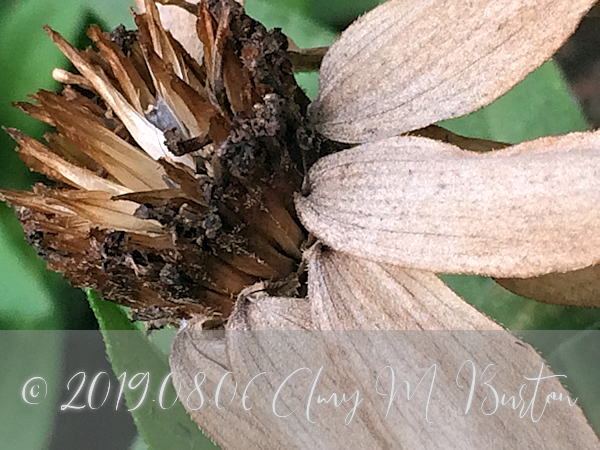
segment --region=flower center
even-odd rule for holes
[[[152,326],[166,325],[194,315],[206,318],[206,327],[220,326],[230,314],[238,293],[259,281],[273,295],[305,295],[305,276],[300,268],[307,233],[298,220],[293,205],[293,194],[300,191],[306,171],[314,161],[339,146],[315,133],[305,119],[309,100],[296,83],[287,51],[288,39],[278,30],[269,31],[246,15],[234,0],[199,2],[197,32],[205,50],[201,65],[162,27],[155,4],[146,1],[147,13],[135,17],[139,30],[133,33],[120,27],[108,36],[93,26],[88,32],[100,52],[79,52],[51,29],[46,31],[82,75],[59,71],[54,75],[67,85],[60,95],[42,91],[33,97],[38,104],[18,104],[22,110],[56,128],[46,139],[50,149],[15,130],[8,130],[19,144],[21,155],[31,167],[62,183],[58,190],[38,185],[32,193],[0,192],[0,197],[20,206],[19,215],[27,235],[51,269],[61,271],[76,286],[92,287],[104,298],[132,307],[134,319],[149,321]]]

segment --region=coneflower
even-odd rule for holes
[[[307,168],[323,153],[330,151],[331,143],[317,136],[306,124],[307,98],[295,81],[287,51],[288,39],[278,30],[269,31],[243,13],[242,7],[234,1],[199,3],[197,32],[205,50],[201,65],[162,27],[155,3],[146,1],[146,13],[134,15],[138,31],[126,31],[122,26],[108,35],[93,25],[87,32],[99,51],[78,51],[48,26],[45,31],[81,74],[56,69],[53,77],[66,84],[60,94],[43,91],[31,96],[35,103],[16,103],[21,110],[57,129],[45,135],[46,146],[13,129],[6,130],[18,142],[20,155],[30,168],[60,182],[55,190],[38,184],[32,192],[1,191],[1,198],[16,205],[28,239],[48,262],[49,268],[63,273],[74,285],[96,289],[103,298],[133,307],[133,318],[160,325],[198,314],[206,318],[206,326],[217,326],[230,314],[234,298],[243,288],[261,280],[275,282],[283,294],[302,294],[298,270],[307,233],[298,220],[293,205],[293,193],[299,191]]]
[[[323,358],[336,368],[318,381],[343,393],[354,379],[375,380],[391,354],[426,356],[453,368],[455,355],[501,367],[519,378],[544,364],[540,355],[455,294],[435,273],[468,273],[500,278],[515,291],[531,291],[531,286],[551,286],[542,297],[551,302],[598,306],[600,247],[600,132],[580,133],[538,139],[513,146],[466,139],[429,126],[436,121],[464,115],[494,101],[549,58],[568,37],[595,1],[508,0],[448,1],[389,0],[352,24],[326,54],[320,71],[319,95],[311,104],[294,81],[286,37],[251,20],[233,0],[201,1],[197,10],[181,0],[172,1],[197,14],[197,35],[204,48],[201,65],[162,28],[155,3],[145,0],[146,14],[136,15],[137,32],[118,29],[109,36],[92,26],[89,33],[99,51],[77,51],[49,28],[47,32],[80,73],[55,72],[56,78],[67,84],[60,95],[41,91],[33,97],[37,104],[18,104],[24,111],[56,128],[44,145],[10,129],[29,167],[59,182],[58,189],[38,185],[32,192],[0,192],[1,198],[16,205],[27,236],[54,270],[60,270],[76,285],[93,287],[105,298],[133,307],[133,317],[158,326],[191,318],[174,339],[170,360],[174,381],[189,393],[199,389],[195,376],[202,373],[214,389],[218,373],[235,374],[236,380],[267,373],[255,355],[234,332],[208,336],[193,331],[223,327],[227,330],[496,330],[491,340],[462,340],[451,334],[443,342],[421,333],[400,343],[387,333],[373,346],[368,336],[361,351],[355,340],[318,332],[312,347],[283,332],[264,365],[273,369],[262,386],[271,389],[280,368],[300,360],[316,364]],[[364,402],[353,427],[308,429],[298,420],[274,420],[269,406],[207,412],[185,404],[195,421],[222,445],[237,448],[374,448],[399,446],[507,447],[538,441],[567,448],[597,448],[598,439],[578,406],[549,410],[542,428],[522,421],[518,413],[495,417],[491,428],[482,407],[490,394],[482,380],[476,394],[484,412],[437,428],[423,421],[413,403],[391,420],[382,420],[375,402]],[[457,399],[458,377],[440,388],[440,397]],[[569,395],[553,374],[547,384],[560,399]]]

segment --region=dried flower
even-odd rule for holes
[[[569,291],[568,303],[597,306],[600,216],[598,206],[600,134],[591,132],[544,138],[511,147],[462,138],[427,125],[439,120],[466,114],[492,102],[552,55],[573,31],[593,1],[553,2],[549,1],[415,2],[389,0],[350,26],[328,52],[321,67],[319,96],[311,105],[294,81],[285,37],[250,20],[233,0],[199,2],[197,32],[205,54],[201,65],[162,27],[154,2],[145,1],[146,14],[136,16],[139,32],[116,31],[109,37],[93,27],[89,31],[100,52],[77,51],[50,29],[46,30],[81,74],[55,73],[67,85],[60,95],[40,91],[34,98],[38,105],[18,104],[24,111],[58,129],[46,138],[49,148],[11,129],[29,166],[63,184],[59,190],[37,185],[32,193],[1,191],[0,197],[16,205],[27,235],[53,269],[62,271],[74,284],[93,287],[105,298],[133,307],[134,317],[158,325],[189,319],[189,328],[177,336],[170,363],[188,384],[197,365],[217,360],[222,368],[246,368],[226,337],[214,346],[210,357],[198,352],[191,330],[225,326],[228,330],[289,329],[339,330],[446,329],[503,330],[451,291],[434,273],[470,273],[502,278],[502,284],[518,292],[553,285],[541,295],[545,301],[558,301],[557,292]],[[544,430],[558,442],[567,426],[570,440],[582,447],[598,441],[579,409],[554,413]],[[191,416],[222,444],[236,445],[241,429],[223,427],[219,419],[195,411]],[[377,445],[378,437],[358,430],[336,439],[338,448],[348,444]],[[534,364],[542,359],[525,345],[510,367]],[[298,431],[278,422],[269,432],[271,438],[298,437]],[[265,429],[242,424],[247,438],[257,446]],[[495,350],[513,349],[515,338],[501,331]]]

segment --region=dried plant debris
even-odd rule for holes
[[[297,274],[307,233],[298,220],[293,207],[293,193],[299,191],[307,168],[322,154],[332,152],[333,144],[310,131],[305,118],[309,101],[295,81],[287,51],[288,39],[278,30],[267,31],[262,25],[245,15],[239,3],[226,0],[198,3],[197,35],[203,44],[204,55],[189,55],[162,26],[155,3],[146,1],[144,14],[134,15],[139,31],[130,31],[121,26],[107,34],[94,25],[87,31],[97,50],[78,51],[48,26],[46,32],[81,74],[55,71],[55,77],[66,84],[60,94],[43,91],[31,96],[35,103],[16,103],[21,110],[56,129],[45,136],[45,145],[13,129],[6,130],[17,141],[22,158],[31,168],[60,183],[57,190],[38,185],[32,192],[0,191],[0,199],[15,205],[27,237],[51,269],[61,271],[74,285],[94,288],[104,298],[133,308],[133,318],[158,326],[176,323],[193,315],[204,317],[211,327],[217,327],[230,315],[235,298],[243,288],[258,282],[299,286],[295,293],[304,293]]]

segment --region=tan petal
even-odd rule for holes
[[[326,55],[321,66],[319,94],[313,105],[312,113],[320,131],[331,139],[344,142],[365,142],[388,137],[428,125],[439,120],[464,115],[490,103],[511,88],[551,56],[575,30],[580,19],[596,0],[576,0],[561,2],[550,0],[460,0],[449,3],[445,1],[390,0],[365,15],[347,29]]]
[[[258,417],[250,411],[241,412],[231,407],[214,408],[214,397],[210,398],[212,403],[208,403],[209,398],[205,396],[202,408],[198,395],[191,394],[195,387],[194,381],[199,384],[203,380],[202,391],[211,394],[217,391],[220,381],[225,374],[233,370],[227,350],[228,336],[215,331],[201,331],[202,324],[190,321],[188,327],[178,333],[173,343],[169,359],[170,365],[174,373],[173,382],[176,390],[181,387],[180,399],[193,419],[211,439],[218,439],[218,444],[225,448],[243,448],[254,449],[265,448],[265,444],[269,442],[271,448],[287,448],[286,436],[280,435],[279,430],[270,428],[268,423],[261,423],[262,417]],[[222,392],[220,401],[226,404],[231,396],[231,392]],[[199,372],[205,373],[204,378]]]
[[[314,325],[311,318],[310,302],[305,298],[279,297],[269,297],[265,291],[260,290],[264,283],[258,283],[244,290],[239,296],[232,314],[227,321],[227,330],[253,331],[284,330],[314,330]]]
[[[166,157],[193,166],[193,161],[188,157],[173,157],[166,147],[163,132],[152,124],[128,102],[125,98],[111,83],[101,68],[91,65],[82,54],[68,43],[62,36],[46,25],[45,30],[50,37],[63,53],[80,72],[93,86],[95,90],[118,117],[141,148],[155,159]]]
[[[600,181],[598,174],[600,160],[600,133],[574,133],[564,136],[543,138],[494,152],[482,154],[464,151],[451,145],[418,137],[399,137],[364,145],[323,158],[310,170],[306,196],[297,196],[296,204],[300,219],[306,227],[331,247],[365,258],[439,272],[479,274],[500,277],[527,277],[579,269],[593,265],[600,260]]]
[[[521,296],[546,303],[587,307],[600,307],[600,264],[576,271],[564,273],[554,273],[538,277],[521,279],[517,278],[501,279],[495,279],[501,286]]]
[[[501,330],[501,327],[458,296],[444,284],[442,280],[432,273],[364,260],[350,255],[325,249],[316,251],[309,260],[309,294],[315,325],[322,330],[346,330],[351,329],[374,330]]]
[[[195,29],[196,20],[195,13],[187,10],[178,6],[157,5],[160,13],[160,19],[165,29],[170,31],[174,37],[187,51],[193,57],[200,63],[202,62],[203,49],[202,44],[198,39]],[[145,12],[145,0],[135,0],[137,10],[140,14]],[[190,0],[189,3],[197,3],[197,0]]]
[[[109,63],[120,85],[130,104],[134,106],[137,111],[142,114],[147,111],[150,106],[155,104],[155,100],[145,82],[140,75],[135,69],[131,60],[126,57],[122,50],[105,35],[102,32],[97,25],[91,25],[87,33],[89,38],[92,39],[98,48]]]
[[[535,349],[523,343],[469,306],[433,275],[384,266],[329,252],[314,252],[311,258],[309,273],[329,282],[337,279],[334,286],[320,286],[336,304],[336,309],[324,308],[320,315],[323,324],[344,322],[345,331],[305,331],[308,300],[270,297],[256,293],[238,301],[233,322],[224,333],[202,332],[193,324],[175,337],[170,360],[177,388],[181,383],[182,401],[198,425],[223,448],[273,448],[412,448],[509,448],[532,442],[551,448],[597,448],[598,439],[579,407],[551,403],[537,422],[544,398],[553,391],[565,398],[570,395],[556,378],[545,379],[537,395],[539,403],[532,415],[521,405],[529,403],[534,387],[532,382],[520,391],[525,401],[515,408],[504,406],[487,416],[493,408],[493,391],[483,383],[487,378],[498,393],[517,396],[526,376],[553,376]],[[364,331],[386,326],[398,329],[396,320],[411,325],[421,309],[429,306],[441,308],[427,315],[446,326],[451,326],[454,318],[464,318],[469,329],[485,324],[495,331],[424,332]],[[206,374],[202,387],[205,403],[203,408],[193,411],[197,405],[187,399],[187,393],[195,390],[194,377],[199,371]],[[396,394],[393,401],[380,393],[391,392],[389,373],[394,370]],[[472,380],[477,380],[469,413],[464,413]],[[221,409],[215,407],[215,393],[222,378],[224,382],[220,390]],[[416,396],[408,401],[404,380],[410,384],[410,392]],[[338,313],[355,308],[359,313],[350,316]],[[362,293],[346,297],[347,292],[358,287]],[[238,393],[228,405],[235,383]],[[274,408],[281,414],[292,413],[286,417],[275,417]],[[404,300],[403,313],[394,311]],[[482,371],[488,365],[489,372],[482,378]],[[360,315],[364,318],[362,323],[353,322]],[[415,388],[423,376],[423,387]],[[431,401],[426,399],[432,385]],[[310,383],[316,378],[314,392]],[[406,320],[404,314],[416,316]]]
[[[71,163],[63,159],[42,144],[36,140],[15,129],[5,129],[8,133],[19,145],[19,152],[22,159],[31,169],[76,188],[87,190],[105,191],[114,195],[118,195],[130,192],[131,190],[119,184],[100,177],[87,169]]]

